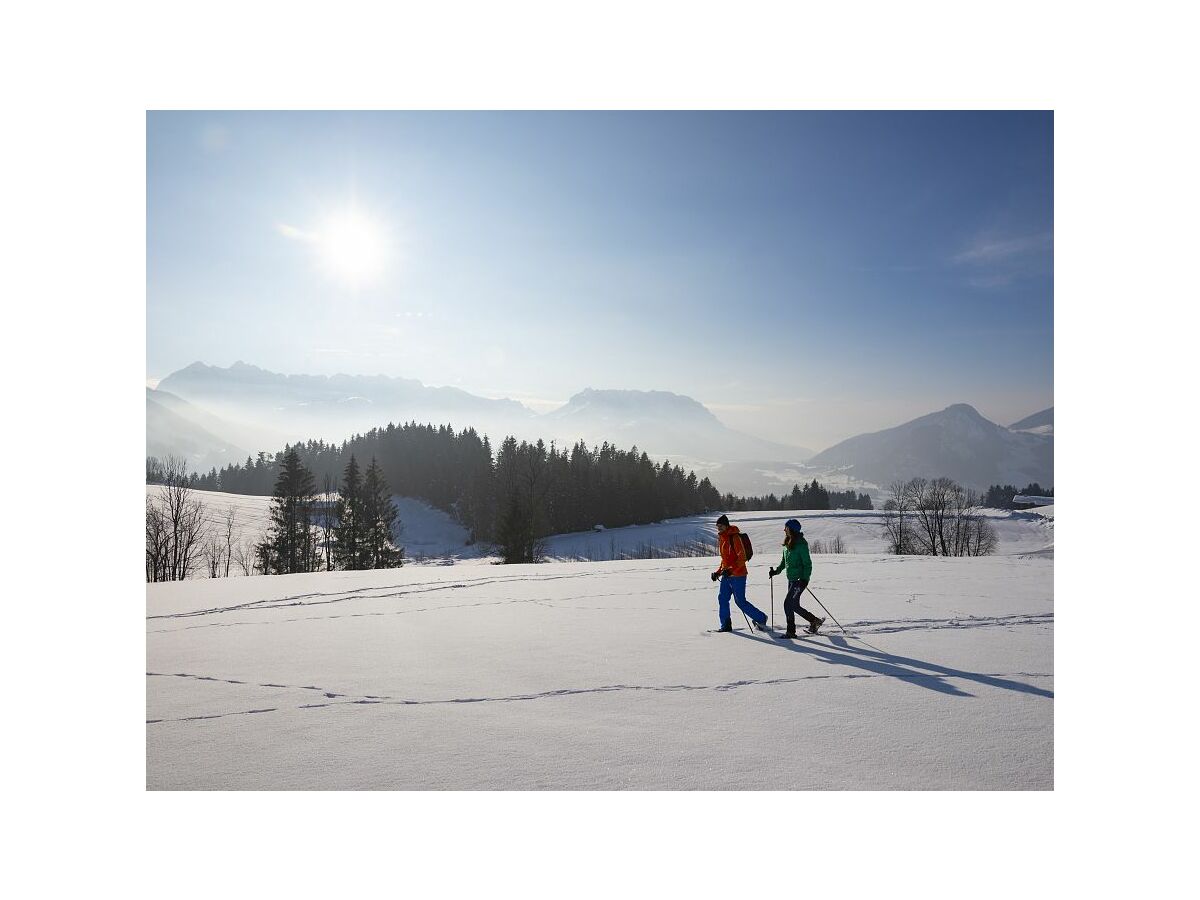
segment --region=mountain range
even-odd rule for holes
[[[1027,417],[1009,426],[1010,431],[1023,431],[1036,434],[1053,434],[1054,420],[1054,409],[1051,407]]]
[[[219,468],[227,463],[246,460],[247,451],[228,438],[234,429],[229,423],[168,392],[146,388],[146,455],[162,458],[171,455],[183,457],[194,470],[203,471],[215,466]]]
[[[208,413],[207,421],[188,416],[189,426],[202,425],[208,435],[198,435],[191,426],[179,434],[190,458],[199,457],[195,447],[206,442],[213,447],[206,458],[220,454],[221,435],[238,434],[239,440],[224,441],[273,451],[285,443],[316,438],[336,441],[390,422],[419,421],[473,428],[497,441],[509,433],[521,439],[554,440],[566,446],[582,439],[591,446],[607,441],[623,448],[634,447],[704,473],[728,461],[805,459],[813,451],[768,441],[731,429],[695,399],[670,392],[584,389],[555,410],[540,415],[515,400],[484,398],[456,388],[427,386],[417,380],[382,376],[335,376],[282,375],[240,361],[225,369],[196,362],[162,379],[153,393],[167,393],[174,401]],[[165,444],[166,423],[156,414],[156,447]],[[252,429],[253,438],[240,437]]]
[[[727,427],[705,406],[691,397],[663,391],[599,390],[588,388],[574,395],[561,407],[538,417],[537,426],[557,439],[569,442],[582,439],[590,445],[607,441],[623,447],[635,445],[649,453],[693,466],[704,467],[735,460],[770,459],[804,459],[812,455],[813,450],[768,441]]]
[[[481,432],[499,432],[536,415],[517,401],[486,399],[452,387],[429,387],[417,380],[382,376],[340,375],[326,376],[278,374],[240,361],[225,369],[196,362],[162,379],[157,386],[226,419],[250,421],[273,436],[272,443],[318,438],[337,440],[392,422],[415,420],[474,427]]]
[[[632,446],[712,478],[722,491],[755,495],[789,490],[793,483],[816,477],[833,487],[883,488],[896,478],[944,475],[979,489],[993,483],[1053,485],[1053,407],[1006,427],[989,421],[967,404],[957,404],[890,429],[851,438],[815,455],[809,449],[772,442],[729,428],[696,399],[670,392],[584,389],[556,409],[541,415],[514,400],[484,398],[456,388],[426,386],[418,380],[383,376],[283,375],[241,362],[224,368],[197,362],[169,375],[147,394],[147,455],[184,454],[198,470],[246,459],[247,452],[274,451],[286,443],[315,438],[336,441],[390,422],[419,421],[473,428],[497,441],[505,435],[570,444],[582,439],[592,447],[606,441],[626,449]]]
[[[841,471],[852,477],[885,487],[895,480],[919,476],[952,478],[966,486],[982,489],[993,484],[1010,484],[1020,487],[1036,481],[1044,486],[1053,486],[1053,435],[1006,428],[988,420],[968,404],[955,404],[939,412],[931,413],[890,429],[856,436],[828,448],[807,461],[808,467]],[[1053,417],[1052,408],[1037,415]]]

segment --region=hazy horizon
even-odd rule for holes
[[[696,398],[735,430],[814,450],[964,401],[1003,425],[1053,405],[1053,121],[1051,113],[151,113],[147,121],[147,379],[157,380],[198,360],[225,367],[238,360],[284,374],[390,375],[518,401],[543,413],[585,388],[663,390]]]
[[[988,409],[967,399],[960,399],[939,407],[927,409],[905,418],[898,418],[893,421],[883,421],[877,426],[838,438],[825,445],[806,448],[817,452],[841,441],[861,433],[885,430],[926,414],[937,412],[957,403],[965,403],[973,407],[986,418],[1000,425],[1007,426],[1047,408],[1037,409],[1011,419],[997,418],[989,413]],[[663,390],[658,388],[622,389],[611,389],[591,384],[584,384],[569,396],[548,400],[534,400],[507,395],[480,393],[475,395],[492,399],[510,399],[521,403],[534,412],[540,414],[551,412],[568,404],[573,396],[587,390],[639,390],[648,392]],[[322,373],[300,372],[275,372],[281,375],[313,375],[328,377],[339,375],[373,377],[381,376],[421,381],[427,387],[461,387],[457,385],[443,385],[431,383],[410,375],[396,375],[380,372],[338,372]],[[227,369],[239,362],[251,365],[257,365],[249,360],[234,360],[222,365],[212,363],[205,360],[192,360],[213,367]],[[726,424],[730,425],[719,405],[703,404]],[[146,378],[146,386],[158,391],[158,385],[166,376]],[[762,436],[749,429],[741,429],[755,436]],[[257,366],[263,370],[267,367]],[[803,445],[793,444],[798,447]]]

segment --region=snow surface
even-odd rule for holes
[[[779,561],[784,522],[791,518],[800,520],[811,547],[818,540],[825,544],[840,536],[847,553],[881,553],[887,551],[882,532],[884,512],[853,510],[819,511],[797,511],[731,513],[731,521],[749,534],[755,550],[754,562],[775,565]],[[703,515],[669,520],[655,524],[558,535],[546,539],[547,555],[555,560],[612,560],[630,556],[673,555],[672,549],[702,542],[715,545],[715,515]],[[1044,509],[1020,511],[987,510],[985,514],[995,527],[998,535],[998,555],[1015,555],[1044,551],[1053,544],[1053,523],[1042,513]]]
[[[817,557],[812,587],[854,637],[844,639],[830,620],[824,636],[788,642],[750,634],[735,610],[735,634],[709,634],[716,625],[714,558],[511,566],[407,567],[396,570],[192,581],[147,585],[147,785],[153,789],[1043,789],[1053,788],[1053,559],[1027,556],[956,559],[859,554]],[[765,554],[752,563],[749,598],[767,612],[770,608]],[[782,582],[775,590],[775,623],[782,624]]]

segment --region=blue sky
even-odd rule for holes
[[[694,396],[735,428],[818,450],[854,433],[884,428],[955,402],[968,402],[1004,425],[1053,403],[1053,122],[1051,113],[150,113],[148,117],[148,379],[159,378],[197,359],[223,366],[240,359],[275,371],[398,375],[549,408],[585,387],[669,390]]]

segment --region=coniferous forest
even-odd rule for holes
[[[1053,497],[1053,488],[1043,488],[1038,482],[1034,482],[1021,489],[1010,485],[990,485],[983,499],[983,505],[991,508],[1002,509],[1018,509],[1018,504],[1014,503],[1013,496],[1020,495],[1047,496]]]
[[[852,491],[830,491],[815,480],[804,485],[795,484],[790,494],[740,497],[728,493],[722,497],[721,506],[728,511],[769,510],[817,510],[848,509],[871,510],[873,505],[869,494]]]
[[[656,463],[636,448],[624,451],[607,443],[590,449],[581,441],[568,449],[508,437],[496,449],[474,430],[410,423],[375,429],[337,445],[316,440],[290,446],[274,455],[265,454],[191,478],[191,488],[257,495],[273,494],[285,457],[292,453],[318,484],[341,484],[350,459],[376,461],[380,475],[394,494],[418,498],[453,515],[470,533],[472,539],[496,544],[508,562],[535,559],[538,541],[547,535],[589,529],[595,526],[618,527],[715,510],[723,500],[711,482],[668,462]],[[155,460],[148,460],[147,481],[156,481]]]
[[[786,494],[752,498],[720,493],[710,481],[667,461],[657,463],[635,447],[626,451],[607,443],[593,448],[579,441],[568,449],[507,437],[496,449],[472,428],[457,431],[450,427],[411,422],[374,429],[338,444],[315,440],[289,445],[276,454],[259,453],[243,462],[189,477],[190,488],[253,495],[279,495],[282,482],[304,481],[302,496],[315,495],[314,485],[341,488],[343,497],[353,494],[361,477],[358,461],[371,461],[367,482],[386,485],[393,494],[421,499],[453,516],[470,533],[470,540],[494,544],[505,562],[530,562],[539,558],[542,538],[554,534],[647,523],[705,512],[786,509],[872,509],[871,499],[865,493],[829,491],[815,480]],[[353,508],[331,510],[317,505],[316,514],[324,512],[339,547],[353,558],[337,560],[339,569],[390,564],[385,550],[359,550]],[[314,550],[306,545],[291,549],[290,525],[277,523],[289,553],[301,553],[302,562],[262,559],[265,570],[307,570]],[[159,460],[147,459],[147,482],[161,482]],[[368,565],[360,553],[380,557]]]

